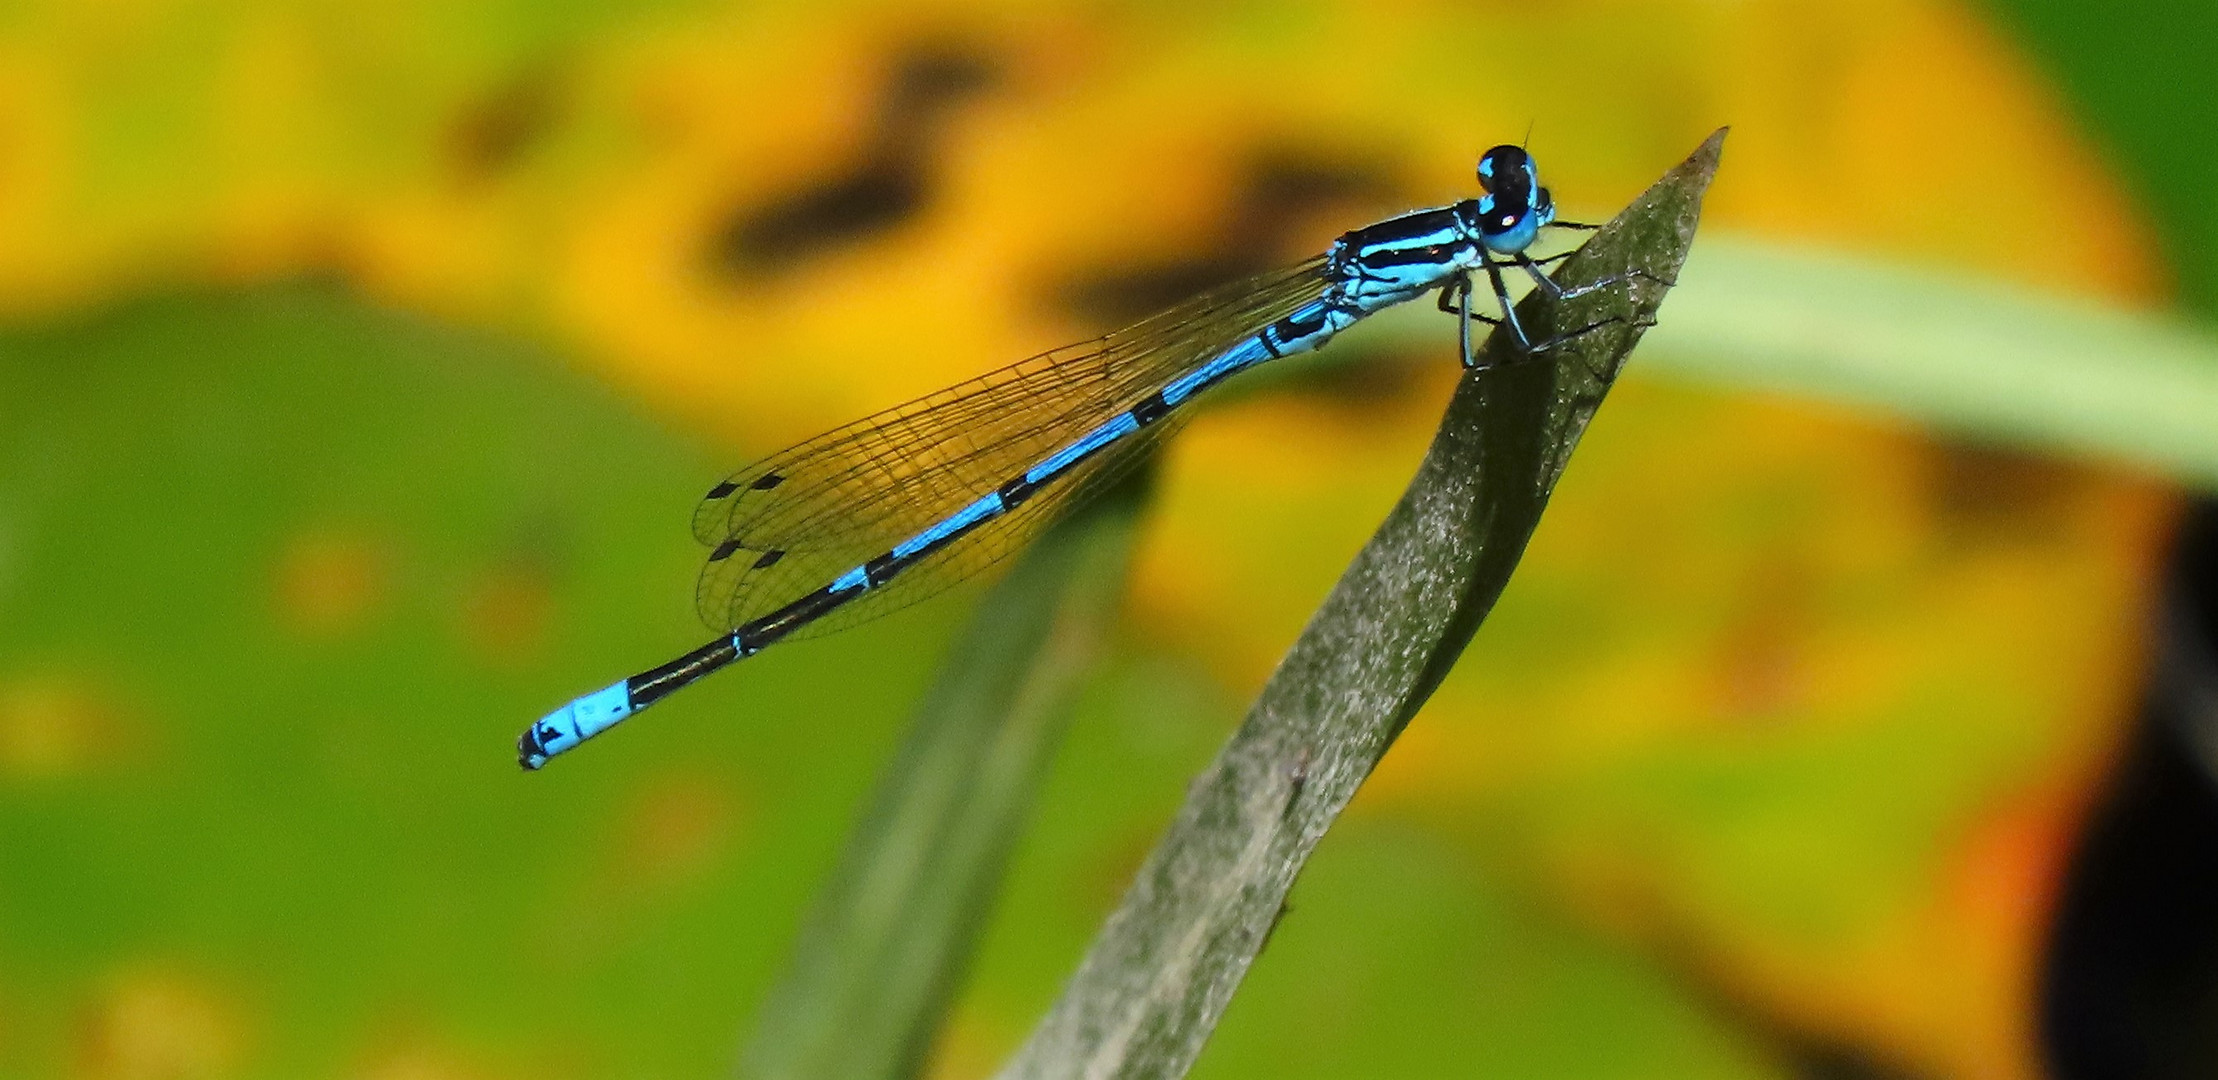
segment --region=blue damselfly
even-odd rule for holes
[[[852,423],[773,455],[717,484],[695,511],[694,534],[711,552],[697,588],[697,610],[720,635],[679,658],[572,701],[532,725],[519,739],[519,761],[531,770],[702,676],[781,641],[849,627],[932,595],[990,565],[1117,476],[1171,428],[1194,396],[1240,371],[1289,354],[1314,350],[1363,317],[1439,289],[1439,309],[1458,316],[1463,363],[1475,366],[1471,323],[1505,324],[1525,353],[1539,352],[1615,319],[1535,342],[1518,323],[1504,279],[1504,269],[1522,270],[1543,290],[1565,299],[1620,283],[1613,277],[1566,290],[1547,277],[1539,260],[1526,253],[1543,227],[1593,229],[1556,219],[1553,201],[1524,149],[1506,144],[1487,151],[1476,166],[1482,197],[1401,215],[1345,234],[1320,258],[1213,290],[1103,338],[1043,354]],[[1471,310],[1475,275],[1483,273],[1502,313],[1496,318]]]

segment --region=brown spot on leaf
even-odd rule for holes
[[[1812,571],[1790,558],[1776,557],[1751,569],[1742,597],[1716,646],[1721,714],[1736,719],[1764,721],[1790,715],[1809,706],[1812,688],[1808,670],[1815,619],[1812,593],[1815,587]]]
[[[462,604],[462,629],[467,646],[474,655],[495,666],[514,667],[530,662],[544,645],[554,610],[552,585],[547,574],[537,567],[518,563],[497,568],[472,585]]]
[[[758,206],[735,210],[711,242],[710,260],[718,270],[745,278],[775,275],[817,253],[861,243],[895,229],[927,208],[936,193],[944,132],[959,105],[993,87],[1000,76],[1000,63],[984,51],[958,42],[932,42],[914,46],[893,62],[874,120],[851,161],[840,170]]]
[[[80,1013],[76,1074],[89,1080],[195,1080],[233,1076],[241,1072],[247,1041],[240,1006],[206,983],[173,973],[139,973],[123,976],[98,992]]]
[[[467,184],[497,179],[525,158],[536,144],[542,143],[561,118],[564,80],[556,69],[543,66],[524,71],[466,107],[449,131],[449,153],[457,176]]]
[[[622,816],[615,861],[616,877],[634,886],[679,888],[710,871],[734,846],[741,820],[741,803],[726,781],[698,775],[680,774],[657,778],[639,792]]]
[[[274,574],[275,602],[278,618],[287,627],[313,638],[333,638],[359,629],[383,599],[388,585],[388,555],[381,543],[362,533],[319,529],[296,535],[280,554]]]
[[[1214,231],[1196,239],[1188,250],[1162,260],[1086,268],[1064,281],[1056,292],[1060,307],[1089,324],[1106,329],[1127,324],[1212,288],[1293,260],[1316,246],[1317,237],[1308,234],[1307,226],[1318,220],[1358,220],[1384,206],[1396,190],[1390,171],[1374,163],[1324,157],[1305,151],[1262,147],[1249,157],[1239,190],[1230,197]]]
[[[425,1042],[413,1042],[406,1045],[385,1049],[374,1056],[354,1075],[359,1080],[487,1080],[492,1074],[465,1059],[454,1051]]]
[[[119,753],[128,729],[123,710],[111,695],[101,693],[85,679],[59,675],[34,675],[0,680],[0,779],[17,781],[51,779],[78,774]]]
[[[1931,444],[1928,501],[1941,538],[1956,545],[1984,545],[2003,541],[2052,542],[2067,530],[2065,522],[2074,510],[2073,496],[2083,485],[2084,471],[2052,459],[2005,448],[1965,442],[1937,440]]]

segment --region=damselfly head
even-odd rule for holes
[[[1477,167],[1478,180],[1486,195],[1477,201],[1477,224],[1487,248],[1502,253],[1522,251],[1533,242],[1540,226],[1553,217],[1552,197],[1539,183],[1533,161],[1523,148],[1511,144],[1493,147],[1481,157]]]
[[[1478,183],[1484,192],[1497,196],[1497,201],[1513,201],[1520,204],[1528,204],[1532,193],[1538,186],[1537,173],[1530,157],[1523,148],[1513,145],[1499,145],[1481,155],[1477,168]]]

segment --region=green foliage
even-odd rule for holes
[[[2145,198],[2158,220],[2159,240],[2180,280],[2184,302],[2206,315],[2218,314],[2218,199],[2218,142],[2208,134],[2218,128],[2218,79],[2214,79],[2208,46],[2218,38],[2218,9],[2200,0],[2147,0],[2124,8],[2075,0],[1990,0],[1990,6],[2016,27],[2067,89],[2072,106],[2100,132],[2103,149],[2113,152],[2132,189]],[[2069,222],[2041,223],[2058,231],[2058,258],[2069,258]],[[2058,183],[2073,184],[2075,162],[2056,162],[2052,171]],[[2111,160],[2093,167],[2112,168]]]
[[[900,646],[864,630],[853,649],[796,649],[657,712],[658,738],[603,740],[590,767],[521,776],[504,754],[518,725],[585,682],[642,666],[702,633],[681,598],[700,557],[682,525],[691,492],[640,477],[713,477],[721,464],[542,352],[366,307],[324,288],[285,285],[226,295],[159,298],[0,338],[0,757],[0,993],[7,1016],[0,1075],[67,1075],[83,1019],[144,984],[237,1020],[235,1076],[337,1075],[368,1054],[504,1062],[538,1075],[702,1074],[729,1060],[732,1019],[768,976],[780,925],[805,898],[809,865],[834,846],[841,820],[928,672],[950,611],[902,621]]]

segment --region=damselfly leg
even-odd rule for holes
[[[1541,272],[1540,266],[1570,254],[1565,253],[1540,259],[1534,259],[1519,251],[1507,257],[1524,269],[1538,288],[1559,300],[1574,299],[1637,277],[1670,287],[1677,283],[1640,269],[1631,269],[1624,274],[1611,276],[1584,285],[1566,288]]]
[[[1471,307],[1472,283],[1467,272],[1452,279],[1440,289],[1436,307],[1441,311],[1459,319],[1459,350],[1463,366],[1468,369],[1481,368],[1472,340],[1471,323],[1477,322],[1499,327],[1506,320],[1478,312]],[[1600,329],[1623,321],[1622,316],[1611,316],[1554,336],[1537,343],[1525,343],[1521,327],[1515,322],[1509,323],[1520,338],[1520,352],[1525,359],[1532,359],[1556,347]],[[1504,311],[1514,313],[1512,305],[1498,294]],[[1535,262],[1552,261],[1563,256],[1552,256]],[[1648,326],[1653,322],[1644,322],[1637,325]]]

